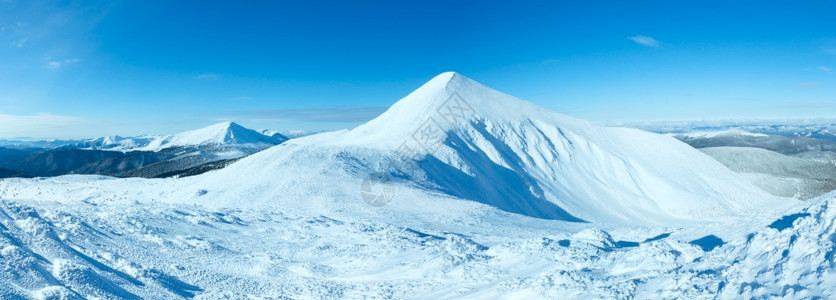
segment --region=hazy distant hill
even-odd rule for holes
[[[272,132],[265,134],[245,128],[233,122],[224,122],[200,129],[169,136],[145,136],[132,138],[108,137],[74,142],[67,144],[39,143],[45,145],[57,145],[57,148],[26,148],[14,149],[0,148],[0,167],[9,170],[0,174],[0,177],[43,176],[55,176],[69,174],[93,174],[125,177],[159,177],[165,174],[178,174],[188,170],[192,173],[198,170],[210,170],[212,167],[195,168],[199,166],[217,161],[225,161],[246,156],[288,140],[283,135]],[[30,141],[17,144],[7,141],[8,144],[40,145],[36,142]],[[224,164],[213,164],[209,166],[219,166]]]

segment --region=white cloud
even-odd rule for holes
[[[542,65],[547,65],[557,63],[559,62],[559,60],[554,58],[549,58],[541,62]]]
[[[46,68],[55,70],[63,67],[81,62],[81,59],[76,58],[72,58],[72,59],[59,60],[55,61],[48,61],[46,65]]]
[[[834,71],[830,68],[825,66],[818,66],[814,68],[814,69],[827,73],[831,73]]]
[[[662,43],[659,41],[649,36],[637,35],[638,36],[629,37],[627,38],[638,44],[649,47],[660,47]]]
[[[809,88],[817,86],[821,83],[817,82],[804,82],[799,84],[799,86],[802,88]]]
[[[219,79],[221,76],[217,74],[211,73],[205,73],[197,76],[196,75],[196,79],[201,80],[210,80]]]
[[[14,43],[16,48],[20,48],[24,47],[25,43],[29,40],[29,37],[26,37],[22,39],[15,43]]]
[[[92,126],[90,122],[81,117],[69,116],[61,116],[48,113],[41,113],[33,115],[10,115],[0,114],[0,137],[12,138],[15,137],[33,137],[40,138],[66,136],[70,131]]]
[[[233,98],[233,100],[249,100],[253,98],[246,96],[241,96]]]

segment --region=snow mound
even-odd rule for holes
[[[270,195],[290,195],[291,191],[312,190],[355,198],[360,182],[369,174],[386,174],[403,186],[447,194],[458,198],[476,201],[511,212],[539,218],[629,224],[679,223],[689,220],[712,220],[741,213],[762,205],[777,205],[779,200],[754,186],[713,159],[674,138],[633,129],[601,127],[551,111],[486,87],[457,73],[449,72],[437,76],[395,104],[381,116],[352,130],[328,133],[299,138],[244,159],[207,179],[211,184],[230,185],[229,189],[268,190]],[[223,182],[248,173],[246,182]],[[293,174],[293,178],[277,180],[277,174]]]

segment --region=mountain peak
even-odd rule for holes
[[[526,101],[490,88],[457,72],[445,72],[436,76],[392,106],[390,111],[407,110],[421,118],[426,118],[452,108],[465,108],[484,117],[509,118],[517,119],[530,117],[534,114],[538,115],[547,110],[543,108]]]
[[[211,129],[220,131],[225,130],[243,130],[241,129],[247,130],[244,127],[232,121],[226,121],[218,123],[202,128],[205,129]]]
[[[217,141],[221,142],[236,133],[246,131],[247,129],[231,121],[225,121],[195,130],[188,131],[175,135],[183,137],[188,136],[198,138],[198,137],[207,141]]]
[[[397,147],[400,141],[428,125],[440,131],[447,132],[469,127],[469,123],[479,120],[483,122],[496,122],[517,123],[532,119],[548,120],[555,123],[588,124],[584,121],[559,114],[539,106],[485,86],[457,72],[444,72],[434,77],[394,104],[385,112],[376,118],[352,130],[347,138],[360,142],[375,141],[376,144],[390,147]]]
[[[173,139],[182,141],[191,144],[254,144],[266,142],[264,135],[253,130],[244,127],[234,122],[227,121],[219,123],[200,129],[185,132],[175,135]]]
[[[439,74],[432,78],[399,102],[412,98],[421,98],[419,97],[410,97],[414,94],[417,96],[422,96],[435,93],[436,92],[444,92],[448,94],[458,92],[455,90],[469,84],[475,84],[485,88],[487,88],[459,73],[451,71]]]
[[[454,80],[458,77],[464,77],[459,73],[452,71],[444,72],[436,76],[423,85],[426,86],[441,86],[446,87],[450,82]]]
[[[244,127],[234,122],[227,121],[218,123],[199,129],[188,131],[154,140],[146,146],[146,150],[153,149],[159,149],[177,146],[216,145],[271,145],[278,144],[286,140],[286,137],[279,135],[268,136],[253,130]]]

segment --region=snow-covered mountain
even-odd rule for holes
[[[813,151],[817,151],[832,152],[836,151],[836,143],[826,140],[800,136],[789,136],[772,134],[754,133],[737,129],[728,129],[719,131],[701,131],[685,133],[668,134],[690,145],[695,148],[720,147],[749,147],[760,148],[784,154],[790,155]]]
[[[0,167],[19,171],[15,173],[5,171],[0,177],[10,177],[16,174],[31,174],[28,176],[55,176],[69,174],[93,174],[114,176],[143,177],[157,177],[199,173],[224,166],[234,160],[276,145],[287,140],[285,136],[276,133],[264,134],[243,127],[233,122],[224,122],[203,128],[172,135],[157,136],[151,135],[127,138],[118,136],[105,137],[67,144],[51,149],[32,149],[20,150],[0,148]]]
[[[18,138],[17,138],[15,139],[0,139],[0,147],[8,149],[26,150],[31,149],[53,149],[68,145],[84,142],[83,140],[69,140],[47,139]]]
[[[617,123],[613,124],[625,127],[637,128],[653,132],[662,133],[695,135],[690,133],[699,132],[707,133],[720,132],[740,131],[758,134],[774,135],[787,137],[808,138],[832,143],[836,143],[836,119],[830,118],[814,118],[794,119],[784,118],[782,119],[761,119],[711,120],[675,121]]]
[[[713,159],[673,138],[633,129],[602,127],[556,113],[486,87],[457,73],[445,73],[436,77],[394,105],[379,117],[352,130],[299,138],[247,158],[211,176],[225,179],[245,173],[256,179],[243,184],[229,184],[228,189],[234,190],[250,184],[263,186],[278,173],[293,173],[297,178],[269,183],[270,188],[280,195],[294,190],[305,189],[343,193],[342,187],[328,186],[332,180],[317,180],[323,175],[335,177],[332,181],[355,182],[370,174],[384,174],[398,184],[413,186],[483,203],[511,212],[546,219],[644,224],[719,218],[775,202],[774,197],[757,188]]]
[[[290,139],[295,138],[307,136],[320,133],[327,132],[327,130],[285,130],[281,131],[269,130],[260,130],[261,133],[267,135],[272,136],[278,134],[286,137]]]
[[[713,128],[685,131],[682,127],[675,133],[665,133],[684,142],[717,160],[750,181],[757,186],[774,195],[797,198],[803,200],[819,196],[836,188],[836,174],[833,170],[836,159],[836,143],[797,126],[781,125],[738,125],[737,127],[721,128]],[[820,134],[828,133],[827,129],[814,130]],[[803,128],[820,128],[812,125]]]
[[[580,298],[828,298],[834,296],[834,193],[806,202],[769,196],[709,157],[671,137],[630,129],[601,127],[553,112],[487,88],[456,73],[443,73],[398,102],[380,117],[356,128],[294,139],[244,158],[220,170],[186,178],[147,179],[86,176],[0,180],[0,282],[0,298],[248,298],[531,299]],[[384,204],[364,196],[382,192]]]
[[[186,146],[225,145],[232,145],[259,148],[269,147],[278,144],[287,140],[287,138],[277,133],[273,133],[269,136],[250,129],[245,128],[233,122],[223,122],[200,129],[185,132],[170,136],[164,136],[153,140],[140,149],[148,151],[157,151],[161,149]]]
[[[182,147],[212,146],[246,148],[266,148],[286,141],[288,138],[276,132],[265,131],[264,133],[249,129],[233,122],[222,122],[199,129],[184,132],[172,135],[148,135],[128,138],[117,136],[97,138],[89,141],[85,144],[80,144],[72,147],[100,150],[129,151],[158,151],[169,148]]]
[[[809,157],[817,152],[805,152],[797,154],[791,156],[759,148],[749,147],[707,147],[700,150],[732,169],[757,186],[774,195],[794,198],[804,200],[819,196],[836,189],[836,165],[832,159],[823,159],[819,157]]]

